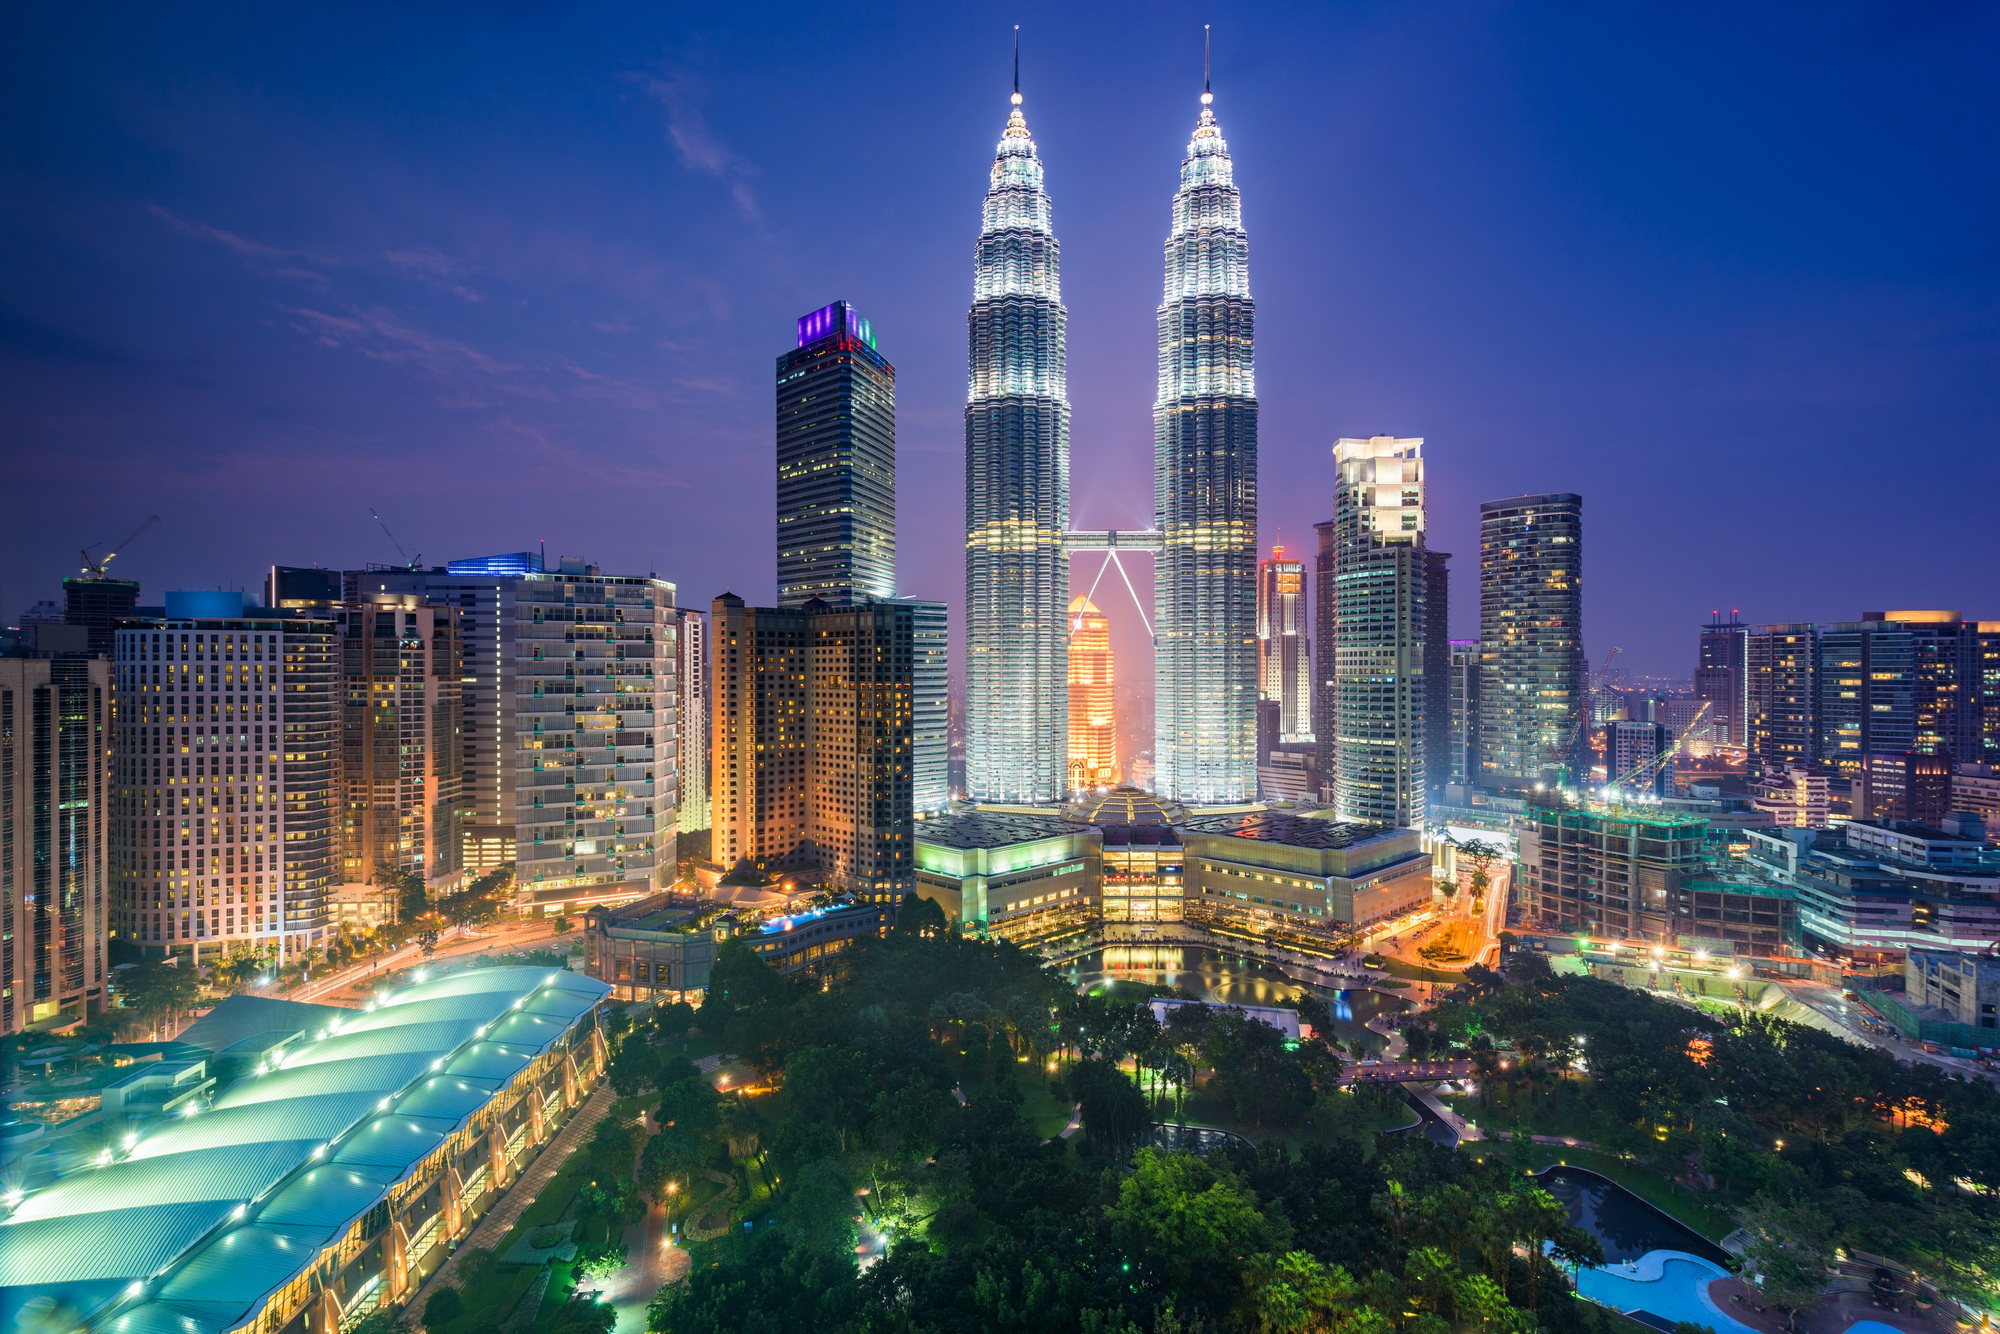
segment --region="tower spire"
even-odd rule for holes
[[[1212,101],[1212,93],[1210,85],[1211,57],[1211,25],[1204,24],[1204,87],[1202,100],[1205,105]]]
[[[1018,105],[1022,102],[1019,83],[1019,37],[1020,25],[1016,24],[1014,28],[1013,79],[1012,103]]]

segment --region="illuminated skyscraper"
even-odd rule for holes
[[[1065,310],[1060,297],[1059,254],[1040,162],[1022,114],[1019,88],[992,166],[976,254],[975,295],[969,314],[969,399],[966,411],[966,758],[968,795],[979,801],[1056,802],[1067,792],[1066,711],[1068,464],[1069,406],[1066,399]]]
[[[1422,828],[1426,805],[1428,592],[1430,583],[1425,538],[1424,479],[1421,440],[1379,436],[1367,439],[1341,438],[1333,448],[1338,466],[1333,525],[1333,640],[1336,702],[1331,777],[1337,819]]]
[[[1256,618],[1259,700],[1276,702],[1279,707],[1279,739],[1286,743],[1312,740],[1312,667],[1306,630],[1307,578],[1302,561],[1285,559],[1283,545],[1274,547],[1272,558],[1258,563]]]
[[[777,359],[777,563],[779,606],[798,606],[814,597],[834,604],[893,596],[895,580],[895,368],[877,351],[873,326],[842,300],[797,319],[797,347]]]
[[[1554,782],[1579,783],[1587,772],[1582,634],[1581,496],[1553,493],[1486,502],[1480,507],[1481,673],[1479,684],[1479,783],[1488,787],[1515,788]]]
[[[1119,784],[1120,776],[1117,754],[1113,658],[1106,617],[1086,596],[1078,596],[1068,604],[1070,631],[1068,651],[1068,737],[1069,787],[1074,791]]]
[[[1254,307],[1247,281],[1247,243],[1231,161],[1205,89],[1199,119],[1182,165],[1167,247],[1164,301],[1158,310],[1159,372],[1155,413],[1156,519],[1162,549],[1156,565],[1156,787],[1160,793],[1189,805],[1246,801],[1256,795],[1255,716],[1258,671],[1256,622],[1257,412],[1253,359]]]

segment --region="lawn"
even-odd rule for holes
[[[466,1312],[457,1320],[433,1330],[431,1334],[466,1334],[498,1328],[512,1312],[539,1272],[539,1266],[504,1265],[497,1268],[492,1277],[482,1284],[465,1287],[462,1292]]]
[[[1534,1144],[1525,1165],[1535,1171],[1561,1164],[1579,1166],[1602,1174],[1709,1239],[1718,1243],[1738,1225],[1722,1205],[1692,1193],[1651,1168],[1603,1150],[1552,1145]],[[1510,1143],[1497,1138],[1484,1142],[1488,1150],[1519,1161],[1518,1150]],[[1460,1100],[1448,1099],[1462,1115],[1467,1109]],[[1478,1120],[1491,1133],[1495,1129],[1488,1120]],[[1564,1133],[1544,1130],[1538,1133]]]
[[[1055,1137],[1066,1127],[1073,1113],[1074,1104],[1057,1096],[1040,1079],[1021,1079],[1019,1084],[1023,1097],[1023,1113],[1034,1125],[1037,1133],[1045,1139]]]
[[[1393,977],[1411,980],[1451,983],[1455,984],[1465,981],[1462,973],[1424,967],[1384,956],[1368,956],[1379,961],[1382,971]]]

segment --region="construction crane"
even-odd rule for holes
[[[1705,700],[1687,725],[1671,743],[1606,786],[1612,788],[1632,789],[1635,783],[1649,784],[1665,769],[1706,715],[1714,701]]]
[[[405,562],[405,569],[414,570],[419,568],[422,553],[413,556],[403,548],[376,510],[371,506],[371,514]]]
[[[148,517],[129,535],[100,558],[93,561],[88,547],[82,549],[80,555],[82,562],[81,573],[86,579],[101,580],[107,578],[108,567],[120,552],[160,520],[160,516],[156,514]]]

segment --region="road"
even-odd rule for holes
[[[441,938],[429,962],[440,963],[488,952],[514,952],[554,939],[553,918],[515,922],[504,922],[482,928],[454,928]],[[425,962],[420,945],[412,942],[385,956],[361,962],[314,978],[277,995],[286,999],[337,1004],[348,998],[358,1002],[360,997],[343,998],[338,994],[375,978]]]
[[[1448,1080],[1465,1078],[1475,1073],[1471,1060],[1419,1061],[1391,1061],[1373,1064],[1350,1064],[1343,1066],[1340,1076],[1341,1083],[1368,1082],[1398,1082],[1418,1080]]]
[[[1862,1005],[1846,999],[1842,988],[1806,980],[1778,979],[1788,999],[1809,1010],[1849,1039],[1887,1052],[1905,1062],[1930,1064],[1940,1069],[1974,1079],[1983,1079],[2000,1087],[2000,1072],[1982,1069],[1977,1062],[1954,1057],[1944,1053],[1930,1053],[1885,1023],[1871,1023]]]

